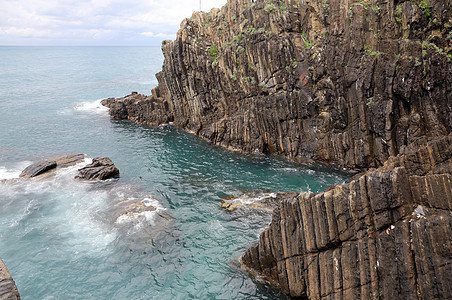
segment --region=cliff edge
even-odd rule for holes
[[[347,168],[368,170],[363,176],[317,195],[303,193],[297,197],[284,200],[257,244],[248,250],[242,260],[244,266],[278,285],[284,293],[309,299],[334,298],[348,299],[395,298],[450,299],[452,295],[451,229],[452,175],[451,163],[452,101],[452,23],[451,0],[229,0],[225,6],[207,13],[198,12],[182,22],[176,40],[163,42],[164,65],[156,76],[159,83],[150,96],[133,93],[122,98],[103,100],[113,118],[133,120],[143,124],[156,125],[170,122],[218,145],[245,152],[277,153],[291,158],[314,159]]]

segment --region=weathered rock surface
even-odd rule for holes
[[[37,176],[48,171],[57,167],[57,165],[56,161],[51,161],[45,160],[47,161],[38,162],[31,165],[24,169],[20,175],[20,177],[30,178],[33,177]]]
[[[298,194],[294,192],[284,192],[260,193],[257,192],[253,193],[249,193],[243,194],[239,196],[230,196],[220,199],[221,205],[224,208],[229,211],[233,211],[242,208],[247,207],[264,210],[270,211],[270,212],[277,208],[284,199],[289,199],[294,198],[298,196]]]
[[[184,20],[174,42],[164,41],[162,48],[165,58],[161,73],[156,74],[159,84],[149,96],[134,93],[119,99],[108,99],[103,102],[108,107],[113,118],[134,120],[140,123],[155,125],[171,122],[219,145],[248,152],[279,153],[289,157],[312,158],[351,168],[377,167],[422,136],[440,136],[452,131],[451,27],[452,23],[451,0],[406,1],[402,0],[298,0],[266,1],[230,0],[221,10],[215,9],[208,13],[194,13],[192,17]]]
[[[347,184],[337,186],[321,194],[303,193],[296,198],[284,200],[274,212],[271,223],[261,235],[258,243],[247,250],[241,262],[251,270],[279,286],[283,292],[293,296],[317,299],[452,299],[452,184],[452,134],[443,138],[424,139],[421,148],[413,144],[401,154],[387,161],[383,167],[368,172]]]
[[[58,167],[62,168],[65,167],[72,166],[83,161],[85,158],[85,154],[68,154],[38,162],[31,165],[24,169],[20,175],[20,177],[29,178],[35,177],[42,174],[54,169]]]
[[[92,163],[78,170],[78,174],[75,178],[79,179],[94,180],[104,180],[109,178],[114,177],[119,175],[119,170],[114,164],[108,157],[98,157],[93,159]]]
[[[3,262],[0,257],[0,299],[8,300],[19,299],[20,299],[20,296],[14,281],[11,276],[8,270]]]
[[[277,153],[290,157],[311,158],[349,168],[374,168],[344,184],[317,195],[307,193],[282,201],[281,206],[274,211],[272,223],[263,233],[258,244],[250,248],[243,257],[243,264],[278,285],[284,293],[312,299],[335,298],[341,299],[372,298],[397,299],[451,299],[451,210],[452,54],[452,0],[292,0],[270,1],[229,0],[223,8],[196,14],[182,22],[175,42],[164,41],[162,48],[165,59],[162,69],[156,76],[159,83],[149,96],[134,93],[122,98],[104,100],[112,117],[152,125],[170,122],[218,145],[247,152]]]

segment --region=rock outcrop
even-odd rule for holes
[[[165,59],[162,69],[156,76],[159,84],[149,96],[134,93],[123,98],[103,100],[112,117],[152,125],[170,122],[218,145],[247,152],[277,153],[289,157],[314,159],[348,168],[369,170],[363,175],[355,177],[347,184],[332,188],[318,195],[307,193],[283,201],[274,212],[272,222],[260,237],[259,243],[248,250],[242,260],[245,266],[278,285],[285,294],[313,299],[328,298],[451,299],[451,216],[452,48],[452,0],[230,0],[223,8],[206,13],[195,13],[183,22],[174,42],[164,41],[162,48]]]
[[[230,196],[220,199],[221,207],[229,211],[233,211],[238,209],[247,207],[256,209],[265,210],[271,212],[278,207],[283,200],[297,197],[298,194],[295,192],[275,192],[269,193],[257,192],[252,193],[246,193],[239,196]]]
[[[156,74],[159,83],[150,96],[134,94],[118,99],[108,99],[103,102],[109,109],[113,118],[134,120],[140,123],[155,125],[171,122],[216,144],[247,152],[277,153],[290,157],[312,158],[351,168],[377,167],[422,136],[441,136],[451,131],[452,125],[451,35],[450,30],[452,25],[451,0],[418,0],[414,1],[394,0],[296,0],[270,1],[230,0],[221,10],[215,9],[208,13],[194,13],[192,17],[184,20],[174,42],[164,41],[162,48],[165,58],[161,73]]]
[[[283,201],[274,212],[271,223],[261,235],[258,243],[247,250],[241,262],[253,272],[263,276],[281,288],[283,292],[293,296],[317,299],[452,299],[452,167],[452,134],[446,137],[422,140],[422,149],[414,145],[405,149],[404,153],[388,160],[383,167],[368,172],[346,184],[335,187],[321,194],[303,193],[292,199]]]
[[[8,270],[3,262],[0,257],[0,299],[11,300],[16,300],[20,299],[20,296],[14,281],[11,276]]]
[[[98,157],[93,159],[92,163],[78,170],[78,175],[74,178],[78,179],[93,180],[103,180],[114,177],[119,175],[119,170],[114,164],[108,157]]]
[[[20,177],[29,178],[35,177],[43,174],[58,167],[61,168],[72,166],[83,161],[85,158],[85,154],[68,154],[37,162],[31,165],[24,169],[20,175]]]

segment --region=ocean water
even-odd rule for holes
[[[157,83],[154,74],[162,68],[163,56],[159,47],[0,47],[0,180],[0,195],[0,255],[8,267],[23,299],[279,299],[284,297],[261,281],[252,278],[240,268],[239,259],[249,245],[254,243],[271,218],[267,212],[250,209],[240,209],[230,213],[221,208],[219,200],[225,196],[257,191],[321,191],[330,185],[344,182],[349,176],[324,167],[298,164],[281,158],[259,155],[240,155],[209,144],[192,135],[171,126],[152,128],[125,121],[111,121],[105,108],[100,105],[100,99],[123,96],[133,91],[148,93]],[[78,169],[91,160],[54,172],[42,179],[17,179],[19,172],[32,162],[66,153],[85,153],[88,157],[109,156],[121,171],[120,178],[100,183],[83,182],[73,179]],[[124,215],[124,208],[136,202],[156,210]]]

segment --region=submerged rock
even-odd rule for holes
[[[0,299],[5,299],[9,300],[20,299],[20,296],[14,281],[5,265],[1,259],[0,257]]]
[[[294,192],[287,192],[259,193],[249,193],[243,194],[239,196],[230,196],[220,199],[221,206],[229,211],[233,211],[240,208],[248,207],[270,211],[272,211],[279,206],[282,200],[286,199],[295,198],[298,194]]]
[[[119,170],[114,164],[108,157],[98,157],[93,159],[92,163],[78,170],[78,174],[75,178],[79,179],[92,180],[104,180],[109,178],[114,177],[119,175]]]
[[[85,154],[68,154],[52,158],[37,162],[31,165],[24,169],[20,175],[20,177],[29,178],[35,177],[43,174],[58,167],[61,168],[72,166],[78,163],[83,162],[85,158]]]

